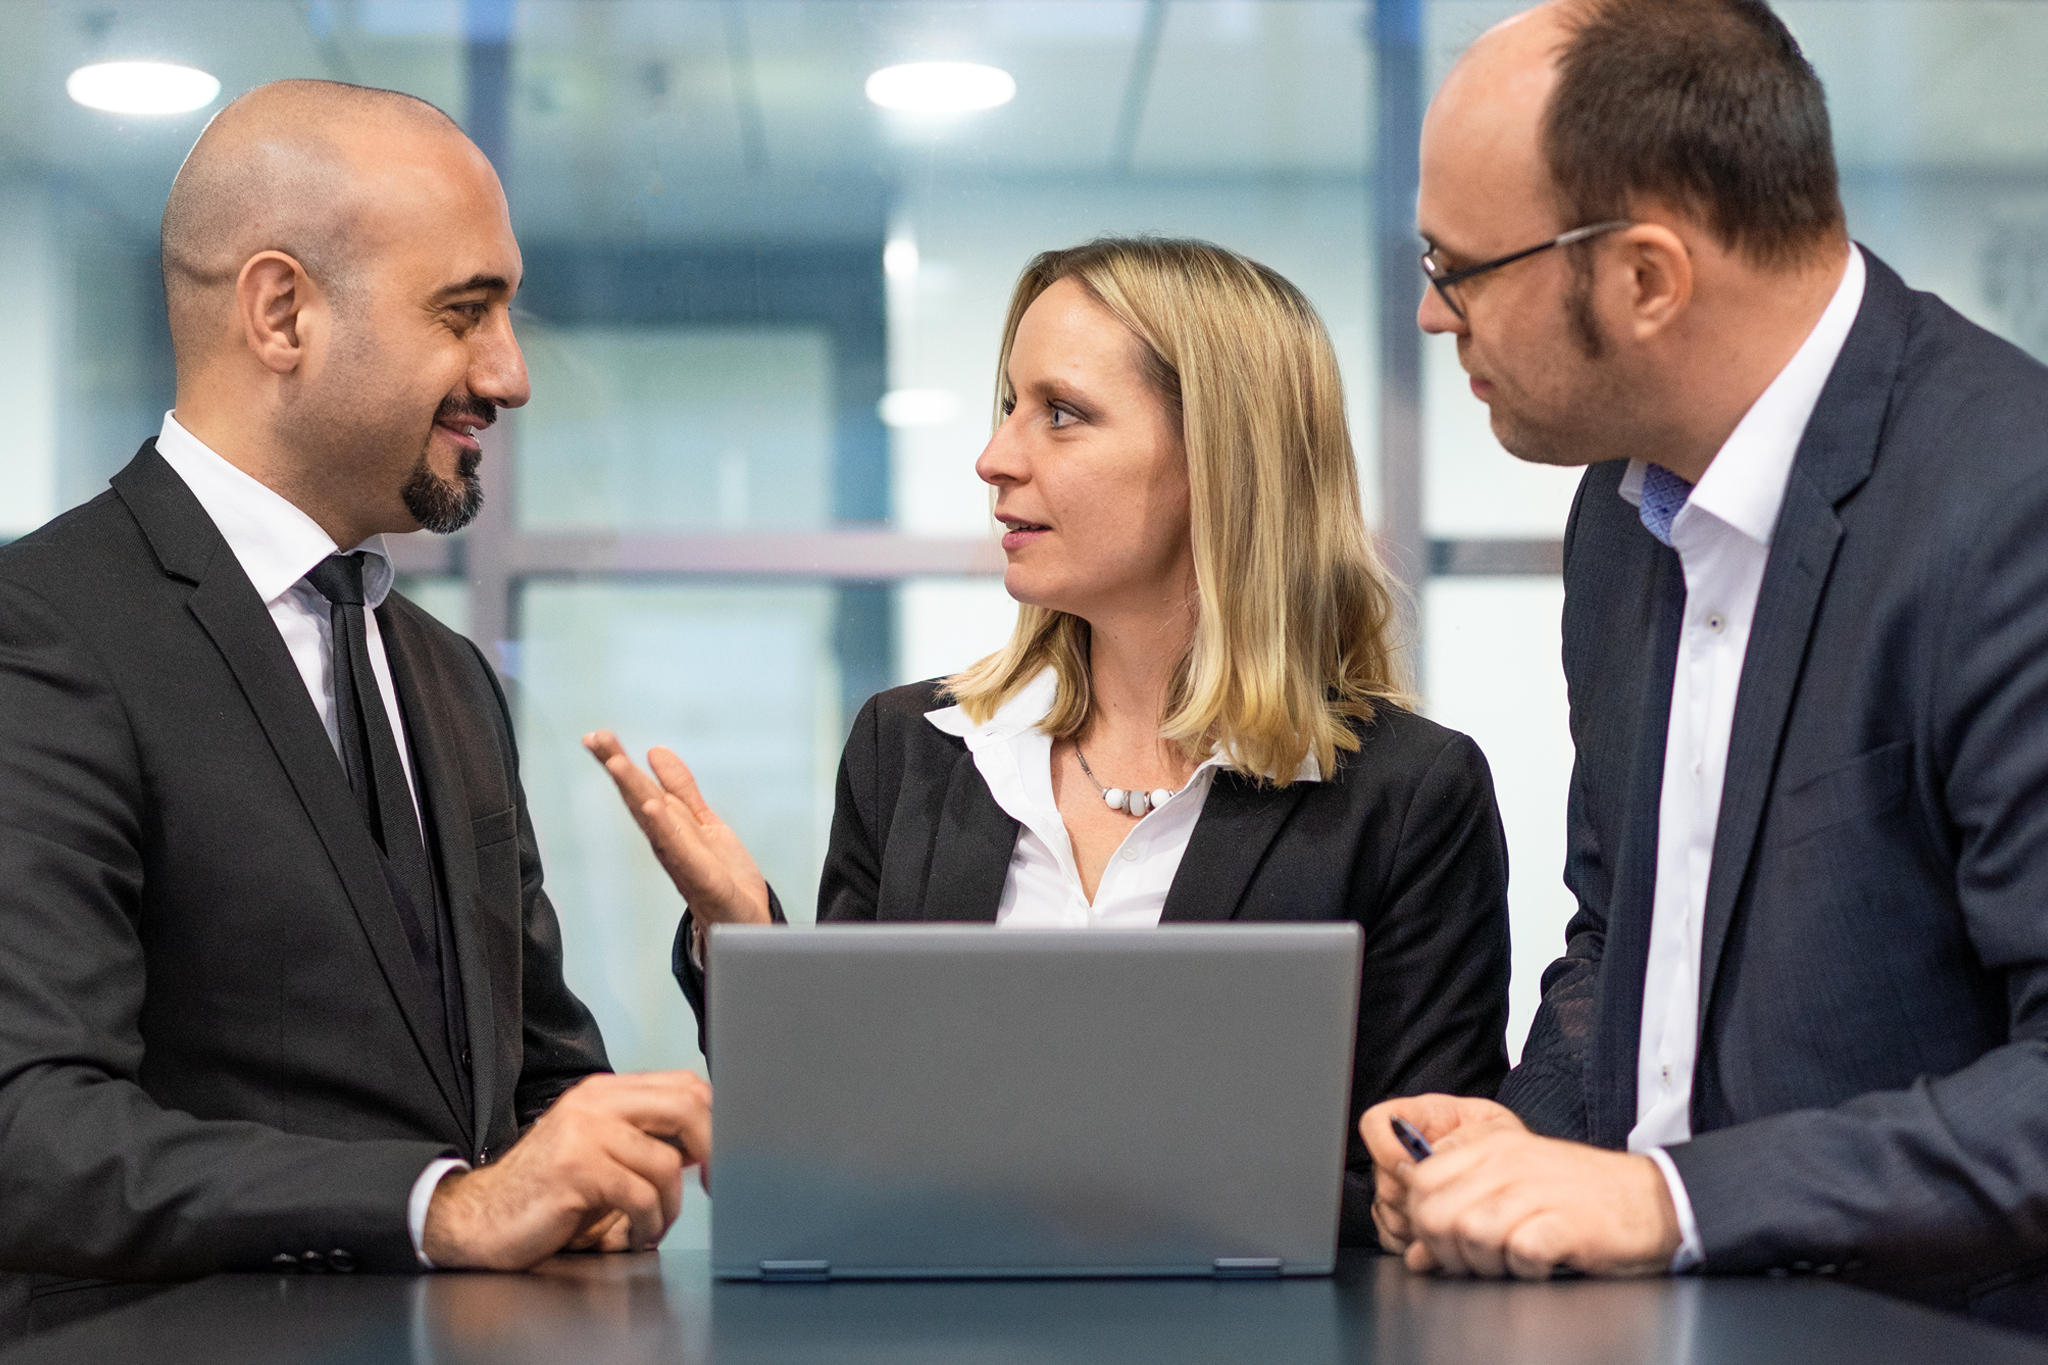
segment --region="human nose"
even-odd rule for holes
[[[1028,474],[1028,466],[1023,457],[1020,440],[1013,430],[1016,417],[1012,413],[996,430],[975,463],[975,472],[984,482],[999,488],[1024,482]]]
[[[517,408],[527,403],[530,397],[530,383],[522,352],[512,328],[508,311],[500,314],[479,339],[471,359],[470,390],[503,408]]]
[[[1470,330],[1467,321],[1450,307],[1440,290],[1432,283],[1426,283],[1417,312],[1417,324],[1423,332],[1433,335],[1447,333],[1462,334]]]

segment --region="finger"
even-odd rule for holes
[[[645,1249],[658,1244],[670,1221],[664,1217],[661,1192],[650,1182],[622,1163],[606,1161],[594,1182],[594,1203],[614,1209],[623,1214],[629,1225],[627,1244],[629,1249]]]
[[[1572,1238],[1567,1219],[1553,1211],[1544,1209],[1524,1219],[1511,1230],[1505,1243],[1505,1262],[1508,1273],[1521,1280],[1542,1280],[1550,1278],[1558,1266],[1568,1261]]]
[[[1407,1249],[1412,1239],[1408,1236],[1408,1225],[1398,1212],[1382,1202],[1376,1201],[1371,1208],[1379,1241],[1383,1249],[1391,1253],[1401,1253]]]
[[[665,747],[656,747],[648,752],[649,765],[665,790],[680,799],[696,819],[703,823],[717,822],[717,817],[703,797],[689,768],[673,751]]]
[[[616,1232],[622,1239],[627,1225],[625,1218],[617,1210],[608,1210],[597,1216],[572,1238],[566,1248],[571,1251],[583,1251],[602,1248],[606,1238]]]
[[[623,747],[615,734],[608,730],[598,730],[584,735],[581,741],[584,747],[602,764],[615,754],[623,753]]]
[[[623,752],[615,752],[603,760],[604,769],[612,778],[623,800],[636,811],[651,801],[660,801],[666,794],[657,781],[642,770]]]
[[[631,1250],[631,1224],[624,1216],[616,1216],[607,1226],[595,1249],[607,1253],[619,1253]]]
[[[1502,1181],[1490,1170],[1444,1191],[1426,1213],[1419,1212],[1418,1221],[1433,1224],[1446,1234],[1432,1241],[1441,1257],[1455,1259],[1467,1274],[1498,1279],[1509,1272],[1506,1247],[1511,1232],[1542,1206],[1528,1184]]]
[[[1456,1258],[1463,1265],[1465,1273],[1476,1277],[1498,1279],[1506,1273],[1505,1233],[1500,1226],[1500,1220],[1488,1209],[1470,1210],[1456,1225],[1453,1238]]]
[[[1386,1101],[1368,1108],[1359,1120],[1360,1136],[1379,1171],[1394,1171],[1405,1163],[1412,1163],[1412,1158],[1393,1133],[1390,1120],[1395,1117],[1407,1117],[1399,1107],[1400,1101]]]
[[[588,1076],[557,1101],[606,1114],[678,1149],[685,1164],[708,1161],[712,1148],[712,1086],[695,1072],[679,1070]]]
[[[604,1145],[606,1155],[638,1176],[655,1191],[659,1205],[660,1230],[663,1234],[679,1213],[682,1195],[682,1173],[686,1164],[683,1154],[673,1145],[626,1125],[617,1125],[607,1134]]]
[[[1403,1260],[1408,1269],[1416,1273],[1429,1273],[1440,1269],[1440,1264],[1426,1241],[1416,1240],[1409,1245],[1403,1256]]]
[[[1414,1238],[1426,1243],[1447,1275],[1499,1273],[1494,1258],[1485,1247],[1480,1212],[1496,1193],[1490,1183],[1481,1178],[1432,1182],[1427,1178],[1438,1175],[1436,1157],[1418,1166],[1407,1207]]]

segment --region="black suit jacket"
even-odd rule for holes
[[[1384,704],[1327,780],[1274,788],[1225,771],[1216,776],[1164,905],[1161,922],[1355,920],[1365,935],[1352,1091],[1352,1118],[1340,1235],[1343,1244],[1374,1245],[1371,1166],[1354,1122],[1367,1106],[1391,1096],[1437,1091],[1490,1096],[1506,1070],[1504,1038],[1509,960],[1505,848],[1487,764],[1469,738]],[[1020,826],[995,802],[962,739],[932,727],[924,713],[949,704],[929,681],[882,692],[867,702],[855,723],[840,767],[834,821],[819,896],[819,921],[994,921]],[[675,972],[702,1022],[705,980],[689,959],[687,916],[676,940]]]
[[[421,1169],[441,1154],[487,1160],[579,1077],[607,1066],[597,1027],[561,979],[561,945],[522,796],[505,698],[477,649],[396,594],[378,612],[451,915],[472,1053],[473,1102],[465,1106],[440,1025],[441,1004],[422,984],[343,770],[274,623],[223,538],[151,442],[100,497],[0,551],[0,1170],[0,1270],[142,1281],[266,1267],[276,1255],[343,1250],[364,1270],[414,1270],[405,1201]]]
[[[1742,675],[1704,915],[1700,1031],[1690,1143],[1670,1149],[1697,1215],[1709,1272],[1833,1268],[1920,1296],[2048,1325],[2048,1298],[2020,1283],[2048,1250],[2048,371],[1867,257],[1866,297],[1798,449],[1771,549]],[[1616,493],[1624,464],[1589,469],[1567,531],[1563,641],[1577,759],[1570,799],[1567,880],[1580,902],[1526,1049],[1501,1096],[1539,1130],[1620,1148],[1636,1118],[1635,1072],[1651,913],[1661,769],[1684,583],[1678,561]]]

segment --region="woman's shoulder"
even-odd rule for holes
[[[845,754],[856,765],[878,764],[889,770],[906,763],[918,769],[933,763],[946,764],[965,749],[961,738],[934,725],[928,716],[953,704],[943,689],[943,679],[931,679],[885,690],[870,696],[849,731]]]
[[[1484,783],[1490,787],[1490,772],[1483,754],[1470,736],[1385,700],[1375,702],[1370,719],[1352,718],[1350,725],[1360,744],[1356,750],[1339,752],[1334,780],[1345,785],[1364,783],[1416,783],[1433,774],[1443,781]]]
[[[916,724],[926,729],[934,729],[924,718],[930,713],[952,705],[951,697],[944,691],[944,678],[934,678],[887,689],[872,695],[862,709],[862,719],[885,731]]]

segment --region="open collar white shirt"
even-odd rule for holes
[[[1701,1259],[1697,1230],[1682,1184],[1662,1148],[1691,1139],[1690,1110],[1698,1045],[1703,917],[1740,679],[1774,530],[1799,444],[1860,307],[1867,273],[1861,252],[1852,245],[1847,267],[1827,307],[1801,346],[1728,437],[1672,522],[1671,540],[1684,572],[1686,598],[1674,671],[1660,799],[1652,923],[1639,1035],[1636,1121],[1627,1148],[1656,1158],[1671,1188],[1685,1240],[1673,1268],[1686,1269]],[[1644,461],[1632,461],[1618,492],[1640,506]]]
[[[332,671],[331,606],[303,577],[339,547],[301,508],[208,448],[167,412],[157,442],[157,452],[191,491],[222,536],[261,599],[286,646],[339,758],[340,740]],[[374,536],[355,548],[364,552],[365,629],[369,659],[413,797],[416,819],[420,809],[405,727],[375,613],[393,584],[393,570],[381,536]],[[433,1268],[423,1251],[425,1220],[431,1197],[440,1180],[451,1171],[469,1169],[466,1162],[444,1157],[431,1162],[416,1180],[408,1200],[408,1229],[416,1256],[425,1268]]]
[[[1051,782],[1052,737],[1039,728],[1056,698],[1056,673],[1048,667],[979,726],[957,705],[926,713],[935,728],[962,738],[993,798],[1021,826],[998,905],[997,925],[1008,928],[1121,928],[1157,926],[1176,873],[1218,770],[1230,765],[1216,752],[1199,765],[1186,784],[1165,803],[1136,821],[1103,871],[1092,902],[1084,890],[1069,835],[1057,807]],[[1296,773],[1296,780],[1319,781],[1319,767],[1311,754]]]

